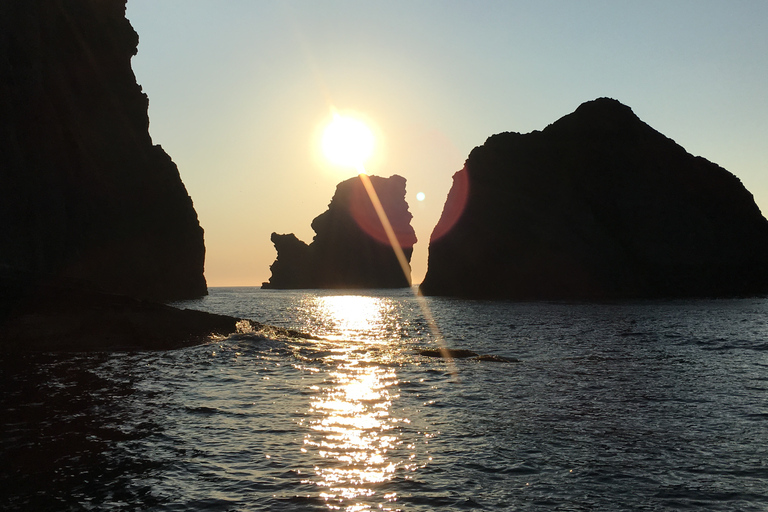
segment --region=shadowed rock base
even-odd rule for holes
[[[7,292],[0,301],[0,352],[43,351],[109,351],[132,350],[166,350],[206,343],[218,336],[225,336],[235,333],[260,333],[266,336],[281,336],[312,339],[312,336],[295,331],[265,325],[258,322],[194,310],[180,309],[149,301],[76,289],[48,287],[29,294],[29,289],[7,281],[0,280]]]

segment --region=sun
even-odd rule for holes
[[[362,121],[354,117],[334,113],[333,118],[323,131],[321,144],[324,155],[332,163],[339,166],[360,168],[372,154],[375,144],[375,137],[370,128]]]

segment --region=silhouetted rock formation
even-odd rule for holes
[[[191,200],[172,161],[160,146],[153,145],[148,132],[148,99],[137,84],[129,62],[137,49],[138,37],[125,17],[125,0],[4,0],[0,7],[0,274],[33,283],[63,283],[142,298],[174,299],[198,297],[207,293],[203,275],[204,251],[203,233]]]
[[[424,294],[517,299],[574,299],[735,295],[768,293],[768,224],[750,194],[734,175],[701,157],[695,157],[638,119],[629,107],[609,98],[588,102],[540,132],[497,134],[472,151],[462,170],[457,173],[442,216],[430,240],[428,271],[421,288]]]
[[[339,184],[327,210],[313,220],[312,227],[316,234],[312,243],[308,245],[296,238],[294,234],[281,235],[273,233],[271,238],[279,255],[271,267],[272,275],[269,282],[263,284],[262,288],[287,289],[310,288],[392,288],[410,286],[410,273],[406,276],[399,264],[360,178],[354,177]],[[405,179],[397,174],[388,178],[369,176],[408,262],[417,237],[410,224],[411,216],[405,198]]]

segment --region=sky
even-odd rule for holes
[[[411,261],[413,282],[418,284],[426,273],[429,236],[439,217],[455,171],[460,170],[470,151],[495,133],[538,131],[595,97],[612,97],[629,106],[644,121],[694,154],[709,159],[735,174],[752,194],[764,215],[768,214],[768,2],[763,0],[580,0],[467,0],[127,0],[127,16],[139,36],[138,55],[131,60],[134,73],[149,98],[150,135],[174,159],[205,231],[206,257],[205,275],[209,286],[257,286],[268,279],[276,256],[270,233],[293,233],[309,244],[312,240],[311,221],[326,210],[338,183],[357,174],[354,168],[335,166],[322,157],[318,138],[333,109],[363,117],[376,134],[376,145],[365,171],[374,176],[405,176],[412,223],[418,238]]]

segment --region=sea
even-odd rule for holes
[[[37,353],[0,357],[0,509],[8,511],[477,511],[768,510],[768,298],[600,302],[502,302],[417,297],[412,290],[267,290],[244,288],[211,288],[208,297],[175,305],[246,318],[315,335],[318,339],[295,338],[273,329],[244,332],[180,350],[112,353]],[[489,356],[454,359],[433,356],[441,347]]]

